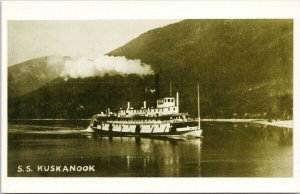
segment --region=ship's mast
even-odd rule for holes
[[[198,104],[198,123],[199,131],[201,129],[200,114],[200,94],[199,83],[197,86],[197,90]]]
[[[179,91],[177,89],[176,96],[176,103],[178,114],[179,112]]]

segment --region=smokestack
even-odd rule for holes
[[[178,113],[179,111],[179,93],[177,89],[176,96],[176,105],[178,108]]]
[[[156,96],[155,94],[156,100],[160,97],[159,80],[159,74],[155,74],[155,92]]]
[[[147,108],[146,105],[146,101],[144,100],[143,104],[143,108],[146,109]]]
[[[130,107],[130,101],[128,101],[127,104],[127,108],[129,111]]]

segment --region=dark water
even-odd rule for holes
[[[32,121],[13,123],[9,124],[8,145],[8,176],[49,176],[64,177],[68,176],[85,177],[288,177],[293,176],[293,133],[291,129],[266,126],[255,124],[209,123],[202,122],[203,139],[191,140],[152,139],[129,137],[103,137],[83,129],[87,125],[87,121]],[[54,165],[58,166],[71,165],[78,165],[83,166],[94,165],[95,171],[82,172],[61,172],[37,171],[38,165]],[[26,173],[26,167],[33,171]],[[23,172],[18,172],[21,168]]]

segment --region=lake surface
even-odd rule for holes
[[[188,140],[153,139],[129,137],[104,137],[84,129],[89,124],[86,120],[60,121],[18,121],[10,122],[8,132],[8,176],[66,177],[182,177],[293,177],[293,129],[266,126],[257,124],[202,122],[203,135],[202,139]],[[70,166],[94,166],[95,171],[66,172],[38,170],[40,165]]]

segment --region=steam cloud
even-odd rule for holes
[[[124,57],[101,56],[96,59],[88,59],[83,57],[75,59],[69,59],[64,62],[63,71],[62,69],[61,77],[64,77],[65,79],[72,78],[82,78],[100,76],[107,74],[111,75],[116,74],[124,74],[122,75],[131,74],[137,74],[142,76],[145,75],[153,74],[153,70],[152,70],[150,65],[145,64],[140,61],[142,60],[134,59],[136,60],[131,60]]]

